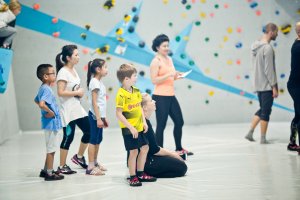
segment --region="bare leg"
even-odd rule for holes
[[[60,149],[60,166],[64,166],[66,163],[66,159],[68,154],[68,150],[64,149]]]
[[[132,176],[136,175],[136,159],[138,154],[138,150],[136,149],[132,150],[130,150],[129,159],[128,157],[128,162],[129,172],[130,176]]]
[[[250,126],[251,130],[255,130],[256,127],[260,121],[260,117],[256,115],[255,114],[252,120],[251,127]]]
[[[47,153],[46,162],[47,170],[53,169],[54,156],[55,152],[51,152],[53,153]]]
[[[99,144],[98,144],[96,145],[95,146],[95,150],[94,159],[96,163],[98,155],[99,149]]]
[[[248,133],[245,137],[247,140],[251,141],[255,141],[253,138],[253,134],[256,127],[260,121],[260,117],[256,115],[254,115],[254,116],[251,123],[250,129]]]
[[[88,155],[89,163],[88,168],[90,171],[93,167],[94,169],[95,163],[95,145],[91,144],[89,144],[88,149]]]
[[[145,162],[146,162],[147,155],[149,148],[149,146],[147,145],[145,145],[140,148],[140,152],[138,156],[137,163],[137,171],[144,171]]]
[[[261,144],[267,144],[268,142],[266,139],[266,134],[268,126],[268,121],[261,120],[260,124],[261,126]]]
[[[88,145],[88,143],[83,143],[81,142],[79,147],[78,154],[76,155],[81,156],[83,156],[86,149]]]

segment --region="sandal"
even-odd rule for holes
[[[93,175],[98,176],[105,175],[105,173],[97,167],[92,168],[94,169],[88,170],[87,168],[86,173],[88,175]]]
[[[96,167],[100,169],[102,171],[107,171],[107,168],[106,168],[98,163],[96,163],[95,166]]]

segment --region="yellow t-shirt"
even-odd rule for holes
[[[126,90],[122,88],[119,88],[119,89],[116,96],[116,107],[121,109],[122,107],[123,111],[122,113],[129,123],[136,128],[137,131],[139,132],[143,131],[143,126],[142,109],[141,104],[142,100],[142,96],[139,89],[134,87],[132,87],[132,93],[131,93]],[[119,124],[122,129],[127,128],[123,123],[119,121]],[[123,134],[127,134],[124,131],[128,132],[124,130],[123,133]],[[127,133],[130,134],[130,133],[131,132]]]

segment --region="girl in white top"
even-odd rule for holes
[[[76,45],[67,45],[62,48],[62,52],[56,56],[57,80],[57,91],[61,105],[61,114],[63,129],[63,139],[60,146],[60,166],[58,169],[59,172],[66,174],[72,174],[77,172],[72,170],[66,163],[66,160],[69,148],[73,140],[75,132],[75,127],[76,125],[82,130],[83,134],[78,152],[78,153],[73,156],[71,160],[76,164],[86,169],[87,165],[84,156],[83,156],[89,142],[90,136],[90,128],[88,119],[86,111],[83,108],[80,102],[80,98],[84,96],[84,90],[80,86],[80,79],[74,67],[79,61],[79,57],[77,47]]]
[[[89,160],[88,169],[86,170],[86,174],[91,175],[104,175],[106,170],[106,169],[97,162],[97,157],[99,149],[99,146],[102,140],[103,136],[103,128],[109,127],[106,118],[106,89],[101,79],[106,76],[108,71],[107,69],[107,65],[104,60],[100,59],[95,59],[88,63],[87,81],[89,104],[90,104],[89,115],[90,129],[91,129],[89,146],[88,148]]]

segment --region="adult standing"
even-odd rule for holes
[[[84,96],[84,90],[80,86],[80,78],[74,66],[79,62],[79,57],[78,50],[76,45],[66,45],[62,48],[62,52],[56,56],[57,80],[57,91],[61,105],[61,115],[63,127],[63,139],[60,146],[60,165],[58,168],[58,172],[66,174],[73,174],[77,172],[73,170],[66,164],[67,153],[74,137],[76,125],[82,130],[83,134],[79,148],[78,153],[73,156],[71,160],[76,164],[80,166],[86,170],[87,166],[85,159],[83,155],[88,145],[90,138],[90,131],[89,120],[86,112],[82,106],[80,102],[80,98]]]
[[[182,129],[184,122],[180,106],[175,96],[174,87],[174,81],[180,78],[179,77],[180,73],[176,71],[171,58],[168,56],[169,52],[169,39],[167,35],[161,34],[156,37],[153,41],[152,47],[153,51],[157,52],[150,65],[150,69],[151,79],[155,87],[152,98],[156,101],[156,120],[157,124],[156,131],[156,139],[159,146],[163,147],[164,137],[164,132],[167,121],[169,115],[174,123],[174,128],[173,133],[177,152],[183,154],[193,155],[193,153],[183,148],[181,143],[182,137]]]
[[[297,149],[300,154],[300,148],[296,143],[296,135],[298,131],[298,136],[299,144],[300,146],[300,23],[299,21],[296,25],[296,33],[298,37],[297,38],[294,42],[291,49],[291,70],[289,78],[287,85],[288,90],[293,100],[294,105],[295,115],[291,123],[290,130],[290,141],[287,147],[288,150],[297,151]]]
[[[254,70],[254,86],[255,92],[257,92],[260,108],[255,114],[252,120],[251,126],[249,131],[245,138],[250,141],[255,141],[253,138],[253,133],[258,123],[260,123],[261,133],[261,137],[260,144],[266,144],[270,143],[266,139],[266,135],[272,107],[274,98],[278,98],[278,89],[276,73],[275,66],[275,58],[274,51],[270,43],[273,39],[274,41],[278,35],[278,27],[272,23],[268,23],[265,28],[265,32],[261,39],[254,42],[251,47],[252,53],[252,62]]]

